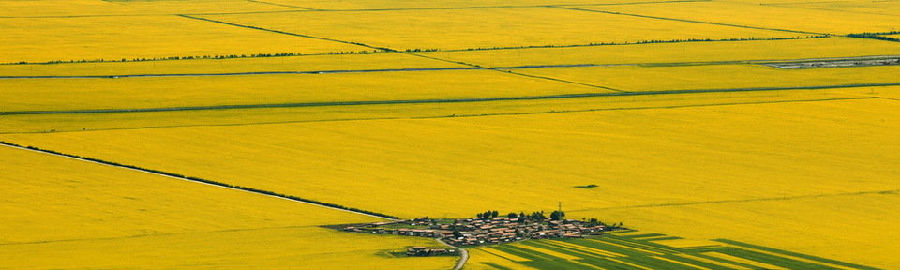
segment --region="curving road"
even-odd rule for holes
[[[459,250],[460,257],[458,261],[456,263],[453,268],[453,270],[458,270],[462,269],[466,262],[468,261],[469,257],[467,249],[455,247],[446,243],[439,238],[435,238],[436,241],[441,244],[445,246]]]

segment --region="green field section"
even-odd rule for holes
[[[508,263],[529,267],[528,269],[626,269],[630,270],[653,269],[699,269],[703,270],[718,269],[816,269],[871,270],[876,268],[792,252],[753,245],[725,239],[718,239],[708,245],[692,247],[672,247],[659,243],[681,238],[657,233],[613,233],[594,237],[579,239],[551,240],[531,240],[512,245],[502,245],[480,248],[487,254],[497,258],[481,258],[468,269],[514,269]],[[502,263],[495,262],[494,259],[500,259]]]

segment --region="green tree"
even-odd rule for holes
[[[560,211],[553,211],[550,215],[550,219],[553,220],[563,220],[565,216],[564,212]]]

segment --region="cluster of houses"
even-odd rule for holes
[[[508,217],[494,217],[490,218],[475,218],[443,220],[424,218],[374,223],[343,227],[343,231],[351,232],[402,235],[437,238],[450,245],[458,247],[498,244],[530,239],[557,238],[579,238],[592,234],[600,234],[613,228],[608,228],[602,223],[568,219],[548,220],[544,219],[538,220]]]
[[[430,256],[455,256],[459,253],[457,249],[443,248],[437,248],[415,247],[411,247],[407,249],[406,256],[417,256],[421,257]]]

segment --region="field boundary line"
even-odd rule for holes
[[[784,59],[736,60],[712,61],[677,62],[637,63],[600,64],[596,63],[571,64],[533,65],[509,66],[493,66],[487,67],[450,60],[446,61],[451,63],[470,66],[464,67],[424,67],[365,69],[302,70],[280,70],[208,73],[147,73],[125,74],[79,75],[0,75],[0,79],[109,79],[155,77],[194,77],[217,76],[285,75],[320,74],[355,73],[398,72],[433,71],[472,70],[487,70],[492,69],[504,71],[523,69],[562,68],[624,67],[628,66],[653,68],[657,67],[666,68],[671,67],[694,66],[739,65],[761,65],[835,61],[863,60],[900,59],[900,55],[867,55],[865,56],[854,56]],[[626,92],[607,87],[583,83],[573,82],[551,78],[542,78],[563,82],[579,84],[621,92]],[[444,61],[445,59],[427,56],[421,56],[435,60]],[[528,76],[536,76],[534,75],[516,73],[517,75]]]
[[[784,29],[752,26],[714,22],[698,21],[683,19],[663,17],[645,15],[630,13],[608,11],[596,9],[583,8],[559,6],[551,6],[549,7],[589,12],[594,12],[617,15],[628,16],[651,19],[662,20],[675,21],[689,23],[708,24],[752,29],[784,32],[813,35],[831,35],[827,33],[820,33],[804,31]]]
[[[182,125],[108,128],[103,128],[79,130],[41,131],[13,132],[0,132],[0,135],[5,134],[35,134],[58,133],[83,132],[113,130],[165,129],[172,128],[213,127],[221,127],[244,126],[289,124],[304,123],[331,122],[359,121],[380,120],[401,120],[455,118],[519,115],[552,114],[578,113],[611,111],[645,110],[660,109],[672,109],[702,107],[729,106],[783,103],[815,102],[826,101],[858,100],[875,99],[888,99],[881,97],[836,97],[832,98],[810,99],[797,99],[718,103],[694,104],[663,106],[651,106],[623,107],[570,110],[527,112],[504,112],[469,114],[437,115],[431,116],[387,117],[355,118],[322,119],[306,120],[238,123]]]
[[[202,184],[210,186],[246,192],[300,203],[308,204],[345,212],[362,215],[370,217],[387,219],[392,220],[397,220],[397,217],[370,211],[348,207],[331,203],[317,201],[255,188],[233,185],[201,178],[181,175],[173,173],[150,169],[93,158],[67,154],[31,146],[24,146],[10,142],[0,141],[0,145],[13,148],[77,160],[118,168],[151,174]]]
[[[240,24],[197,17],[181,14],[176,15],[185,18],[240,27],[257,30],[305,38],[311,38],[360,46],[373,49],[377,51],[404,53],[410,55],[437,61],[445,62],[465,66],[476,68],[484,68],[480,66],[464,62],[445,59],[437,57],[424,55],[414,52],[405,52],[385,47],[378,47],[359,42],[349,41],[331,38],[318,37],[264,28],[256,26]],[[574,82],[550,77],[524,74],[512,71],[489,68],[485,69],[526,77],[541,79],[570,84],[580,85],[609,90],[617,92],[626,92],[624,91],[602,86],[578,82]]]
[[[826,197],[847,196],[878,194],[889,194],[896,195],[900,194],[900,189],[891,189],[887,190],[879,190],[863,191],[839,193],[832,193],[812,194],[791,196],[759,198],[730,200],[705,201],[685,202],[660,203],[650,204],[630,205],[594,208],[589,208],[570,210],[572,212],[581,212],[593,210],[629,209],[634,208],[642,208],[661,207],[694,205],[713,204],[740,203],[747,203],[769,201],[780,201],[804,199],[809,199]]]
[[[396,52],[396,51],[388,48],[378,47],[362,43],[342,40],[324,37],[320,37],[294,33],[271,29],[255,26],[235,23],[215,20],[206,18],[191,16],[193,15],[177,14],[176,16],[189,19],[215,23],[256,30],[270,32],[279,34],[312,39],[316,39],[335,42],[359,46],[387,52]]]
[[[280,103],[266,104],[223,105],[215,106],[177,107],[131,109],[95,109],[51,111],[14,111],[0,112],[0,116],[9,115],[56,114],[94,114],[117,113],[140,113],[186,111],[221,110],[272,108],[317,107],[346,106],[400,104],[454,103],[523,100],[562,99],[606,97],[672,95],[707,93],[750,92],[810,90],[885,86],[899,86],[900,82],[895,83],[861,83],[837,85],[804,86],[788,87],[768,87],[746,88],[668,90],[632,92],[616,92],[584,93],[536,96],[506,97],[496,97],[444,99],[389,100],[353,101],[318,102]]]
[[[245,0],[248,2],[256,3],[261,4],[280,7],[289,8],[300,9],[313,10],[315,9],[310,8],[295,6],[277,3],[263,1],[257,0]]]
[[[125,63],[167,61],[200,60],[218,60],[260,58],[283,57],[321,56],[342,55],[360,55],[390,53],[410,53],[414,51],[351,51],[347,52],[301,53],[282,52],[278,53],[265,53],[261,55],[207,55],[179,56],[148,58],[134,58],[123,61],[112,59],[102,59],[58,60],[39,62],[33,62],[21,61],[0,63],[0,66],[39,65],[83,64],[100,63]],[[516,50],[539,49],[559,49],[585,47],[620,46],[653,44],[664,43],[721,42],[760,41],[771,40],[795,40],[825,38],[832,36],[821,36],[769,38],[733,38],[711,39],[678,39],[628,42],[600,42],[580,44],[558,44],[510,46],[502,47],[484,47],[460,49],[451,49],[431,51],[420,50],[416,53],[476,52],[483,51]]]

